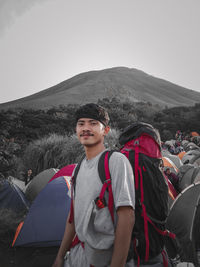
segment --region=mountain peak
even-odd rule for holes
[[[122,102],[127,100],[135,102],[141,101],[159,105],[164,108],[167,104],[168,107],[183,106],[191,106],[200,101],[200,93],[174,84],[165,80],[154,77],[140,70],[132,68],[123,67],[116,67],[107,69],[91,71],[79,74],[52,87],[41,91],[35,94],[13,101],[5,103],[0,105],[0,109],[17,108],[49,109],[50,108],[61,105],[76,104],[82,104],[90,102],[97,102],[98,99],[118,97]]]

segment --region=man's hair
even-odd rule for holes
[[[109,121],[109,116],[107,112],[103,107],[93,103],[89,103],[89,104],[84,105],[79,108],[76,112],[75,115],[76,123],[81,118],[89,118],[94,119],[99,121],[106,126],[108,125]]]

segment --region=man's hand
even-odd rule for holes
[[[55,261],[53,265],[51,266],[54,267],[63,267],[64,265],[64,258],[63,258],[59,256],[57,256]]]
[[[70,248],[71,243],[75,236],[75,227],[74,222],[69,223],[70,214],[69,213],[67,220],[64,235],[62,240],[61,245],[58,252],[56,259],[52,267],[63,267],[64,263],[64,258],[66,253]]]
[[[117,209],[118,221],[117,223],[115,236],[114,247],[111,264],[110,267],[124,267],[126,262],[127,257],[130,245],[133,227],[135,222],[135,217],[133,208],[130,206],[122,206]]]

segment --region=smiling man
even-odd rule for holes
[[[119,152],[112,153],[109,162],[109,167],[111,178],[112,193],[114,200],[114,215],[113,230],[114,237],[111,246],[100,251],[95,249],[91,250],[85,249],[93,244],[87,245],[87,232],[85,227],[88,215],[88,209],[101,192],[102,186],[98,171],[98,163],[101,156],[105,149],[104,142],[104,138],[109,132],[110,128],[108,124],[109,120],[108,114],[104,108],[95,104],[86,104],[78,109],[76,113],[76,131],[79,141],[84,147],[85,153],[85,157],[82,161],[76,179],[76,188],[73,201],[74,220],[71,221],[69,216],[66,225],[65,233],[56,259],[53,267],[61,267],[64,263],[64,257],[70,246],[76,234],[81,242],[76,249],[76,253],[71,253],[71,260],[67,261],[65,266],[86,267],[95,266],[93,262],[97,262],[99,267],[103,267],[107,266],[116,267],[133,266],[131,262],[127,263],[127,257],[129,249],[132,231],[134,224],[135,193],[134,188],[134,180],[132,168],[127,158]],[[109,218],[102,215],[100,227],[104,228],[104,225],[107,225]],[[94,226],[93,232],[90,232],[91,237],[91,242],[97,238],[97,233]],[[108,232],[101,236],[103,241],[111,234]],[[90,221],[93,225],[93,214]],[[109,263],[105,262],[106,256]],[[93,261],[91,264],[91,257]]]

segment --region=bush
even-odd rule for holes
[[[49,168],[60,168],[66,165],[77,162],[83,153],[83,149],[75,135],[72,135],[71,137],[54,134],[50,134],[50,135],[34,141],[28,145],[24,153],[23,160],[24,168],[28,169],[32,169],[35,176],[42,171]]]
[[[110,149],[114,150],[119,148],[118,137],[119,139],[119,134],[120,134],[119,130],[113,129],[111,129],[107,136],[105,138],[105,147]]]
[[[50,135],[34,141],[28,145],[24,153],[23,160],[23,164],[24,166],[22,171],[24,171],[31,168],[35,176],[42,171],[49,168],[61,168],[67,165],[72,164],[79,162],[82,157],[84,153],[84,149],[77,138],[76,134],[69,136],[65,135],[65,136],[54,134],[50,134]],[[112,129],[108,135],[105,139],[105,146],[111,149],[116,149],[119,135],[119,131]]]

